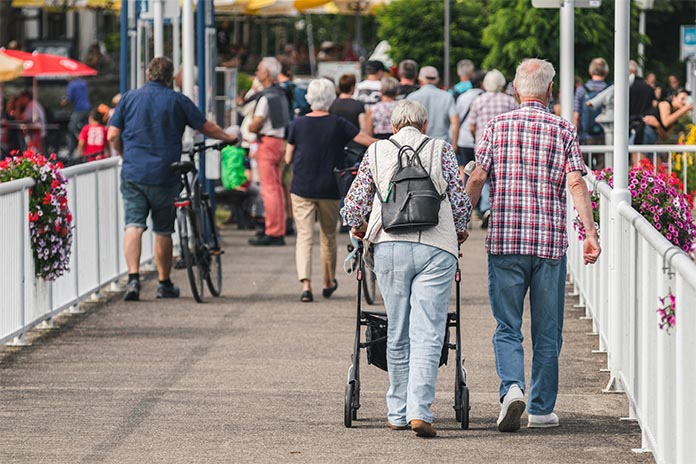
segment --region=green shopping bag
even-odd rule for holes
[[[243,148],[235,146],[227,146],[221,151],[222,159],[221,180],[225,189],[233,189],[238,187],[248,180],[245,172],[244,163],[245,150]]]

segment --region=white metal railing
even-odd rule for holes
[[[599,191],[601,236],[606,240],[602,242],[603,253],[595,266],[584,266],[582,244],[572,232],[572,200],[569,195],[568,224],[570,236],[568,255],[569,270],[574,286],[600,340],[600,350],[608,353],[611,378],[609,388],[625,392],[630,403],[629,417],[638,420],[642,430],[642,449],[653,453],[657,463],[696,463],[696,429],[691,422],[696,415],[696,398],[693,394],[696,379],[696,265],[687,254],[671,244],[644,218],[627,203],[618,204],[618,219],[612,224],[609,216],[611,188],[605,183],[589,186]],[[676,297],[676,326],[668,332],[659,328],[658,298],[666,296],[670,289]],[[612,271],[621,273],[620,288],[609,288],[609,275]],[[611,241],[612,229],[617,227],[621,235],[621,250]],[[609,307],[611,292],[618,292],[620,307]],[[589,176],[588,183],[592,185],[593,178]]]
[[[119,194],[120,178],[119,158],[111,158],[64,169],[63,174],[68,180],[67,189],[68,203],[74,219],[73,239],[70,270],[54,282],[48,282],[35,278],[28,223],[29,190],[34,184],[33,179],[21,179],[0,185],[0,235],[3,239],[3,245],[0,249],[0,262],[4,266],[3,277],[0,281],[0,344],[14,339],[15,343],[22,344],[25,332],[40,323],[49,320],[58,313],[67,309],[77,310],[79,302],[97,295],[101,288],[115,282],[128,271],[122,252],[124,214]],[[154,244],[152,232],[147,232],[143,235],[142,264],[153,261]]]
[[[662,145],[658,144],[654,145],[628,145],[628,153],[648,153],[656,172],[658,168],[658,153],[669,153],[667,167],[668,173],[672,173],[672,153],[692,153],[696,152],[696,145]],[[604,154],[605,157],[613,158],[613,145],[580,145],[581,151],[588,156],[588,166],[594,166],[593,159],[595,154]],[[681,180],[683,184],[683,192],[688,193],[688,166],[685,164],[681,174],[682,176]],[[690,168],[696,170],[696,163]]]

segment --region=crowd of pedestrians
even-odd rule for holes
[[[384,301],[388,320],[387,357],[390,385],[387,395],[388,427],[393,430],[413,429],[419,437],[434,437],[432,406],[454,272],[476,203],[488,233],[490,303],[498,325],[494,338],[501,407],[497,428],[504,433],[519,429],[522,412],[529,408],[529,427],[553,427],[559,424],[554,408],[558,386],[558,357],[560,353],[564,302],[565,252],[567,247],[565,186],[566,181],[586,229],[585,262],[595,263],[600,251],[583,176],[585,171],[575,126],[550,112],[554,70],[547,61],[532,59],[520,63],[512,87],[499,70],[477,71],[470,60],[461,60],[457,67],[460,80],[452,89],[441,89],[439,69],[406,59],[399,64],[397,76],[387,76],[388,68],[379,61],[367,61],[364,81],[346,73],[335,82],[321,78],[312,80],[302,96],[311,108],[299,111],[291,79],[279,60],[270,56],[259,60],[252,88],[242,101],[244,118],[239,132],[259,184],[264,219],[257,234],[249,239],[250,246],[283,246],[292,226],[296,230],[295,255],[301,302],[314,302],[312,256],[315,222],[319,223],[322,297],[329,298],[336,292],[337,236],[339,222],[354,236],[364,240]],[[170,279],[174,217],[173,199],[182,187],[168,166],[180,157],[182,132],[187,125],[206,135],[231,143],[238,139],[205,119],[190,99],[170,89],[173,71],[171,61],[159,56],[148,65],[146,86],[124,94],[110,119],[107,135],[114,152],[123,157],[121,190],[126,218],[125,253],[130,276],[124,299],[138,301],[140,245],[148,214],[152,216],[159,281],[157,298],[177,298],[180,291]],[[408,165],[425,169],[438,203],[436,225],[397,233],[383,224],[383,213],[406,155]],[[526,386],[520,331],[524,296],[531,291],[534,359],[530,387]],[[93,113],[79,150],[87,154],[103,129]],[[336,172],[354,166],[355,179],[342,200],[336,179]]]

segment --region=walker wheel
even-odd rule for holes
[[[344,411],[344,426],[348,428],[352,427],[352,420],[356,418],[356,412],[353,408],[354,384],[348,383],[345,388]]]

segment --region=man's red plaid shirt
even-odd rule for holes
[[[543,105],[537,102],[524,102],[520,108],[497,116],[488,123],[476,152],[476,163],[487,171],[491,184],[491,212],[485,249],[491,254],[511,254],[532,255],[543,258],[559,259],[565,254],[568,243],[566,227],[566,173],[579,170],[585,176],[586,170],[577,139],[576,128],[569,122],[547,111]]]

